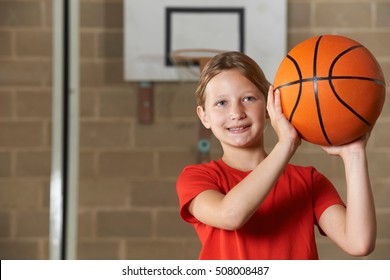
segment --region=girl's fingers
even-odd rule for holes
[[[271,109],[273,109],[274,97],[274,92],[273,87],[271,84],[268,91],[267,102],[267,110],[269,114],[273,112],[269,112],[274,110]]]
[[[280,92],[278,88],[275,92],[274,96],[274,100],[275,108],[276,109],[281,112],[281,108],[280,93]]]
[[[278,89],[274,91],[272,86],[271,85],[268,94],[267,109],[269,114],[271,114],[274,116],[278,116],[276,115],[282,114],[282,110],[280,96],[281,95],[279,90]]]

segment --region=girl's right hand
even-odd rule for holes
[[[301,143],[301,139],[298,133],[291,123],[287,119],[283,113],[280,98],[280,91],[278,90],[274,91],[273,85],[271,85],[268,92],[267,108],[268,114],[270,118],[271,124],[275,131],[278,137],[279,142],[288,144],[292,145],[294,152]]]

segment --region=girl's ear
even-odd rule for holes
[[[210,129],[210,125],[208,119],[207,121],[206,113],[202,106],[197,106],[197,114],[203,125],[208,129]]]

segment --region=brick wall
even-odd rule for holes
[[[183,166],[195,162],[198,123],[194,112],[195,104],[192,94],[196,85],[192,83],[154,83],[155,120],[153,124],[143,126],[137,122],[136,96],[138,84],[123,82],[123,0],[81,0],[81,106],[78,258],[83,259],[192,259],[197,257],[200,246],[192,227],[179,220],[175,184],[176,178]],[[1,0],[0,5],[0,259],[48,259],[51,115],[51,0]],[[390,83],[390,0],[349,0],[339,1],[313,0],[289,0],[288,43],[290,48],[305,38],[320,34],[331,33],[346,35],[359,41],[370,49],[378,59]],[[390,141],[390,111],[388,99],[370,140],[368,149],[371,175],[378,215],[378,238],[376,251],[367,258],[390,259]],[[326,156],[315,146],[304,143],[294,158],[295,163],[314,165],[334,182],[343,196],[344,184],[341,162],[336,158]],[[319,237],[319,249],[322,259],[349,258],[325,238]],[[220,147],[213,141],[213,158],[220,156]],[[275,136],[269,128],[268,147],[272,146]]]

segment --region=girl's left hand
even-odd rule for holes
[[[370,131],[365,134],[356,140],[346,144],[338,146],[321,146],[322,150],[323,150],[330,155],[337,155],[342,156],[348,153],[353,152],[365,150],[366,146],[367,143],[371,133],[371,131]]]

